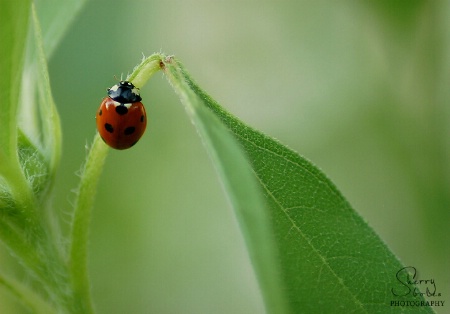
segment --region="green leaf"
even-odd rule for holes
[[[58,167],[61,154],[61,133],[60,120],[52,94],[51,89],[46,57],[43,45],[43,40],[40,25],[35,7],[33,4],[32,17],[33,25],[28,44],[27,59],[24,71],[23,87],[21,101],[21,126],[30,140],[39,150],[41,154],[45,157],[50,173],[50,178],[53,178]]]
[[[6,288],[13,295],[26,307],[33,313],[40,314],[50,314],[55,313],[55,310],[34,291],[28,287],[17,281],[15,279],[9,278],[0,274],[0,285]]]
[[[0,158],[0,194],[1,200],[0,204],[1,216],[1,239],[14,253],[23,262],[28,260],[32,263],[36,260],[34,252],[30,252],[30,247],[24,234],[30,236],[35,231],[35,227],[40,219],[36,213],[35,202],[32,185],[29,180],[36,177],[42,168],[33,162],[29,162],[33,154],[26,148],[32,148],[18,130],[18,122],[17,115],[19,103],[19,97],[25,52],[25,46],[28,27],[30,1],[19,1],[15,3],[10,1],[0,1],[0,56]],[[30,169],[22,169],[23,164],[28,165]],[[40,190],[38,181],[36,179],[36,190]],[[28,238],[34,240],[34,236]]]
[[[0,87],[1,85],[0,94],[0,149],[2,158],[13,159],[16,147],[16,116],[24,56],[24,51],[27,32],[28,28],[29,6],[29,1],[19,1],[16,3],[9,1],[0,1],[0,19],[1,23],[0,32],[0,74]]]
[[[26,135],[19,131],[18,144],[18,150],[19,160],[22,168],[24,172],[26,178],[34,195],[38,198],[46,191],[49,184],[50,176],[49,168],[46,159],[40,152],[26,136]]]
[[[278,142],[247,126],[224,110],[193,81],[181,65],[173,58],[161,56],[162,66],[167,78],[180,98],[204,142],[237,215],[269,313],[323,313],[327,312],[344,313],[402,312],[405,308],[389,306],[391,301],[424,301],[421,296],[394,297],[391,291],[403,291],[406,287],[396,279],[396,274],[403,266],[373,231],[353,209],[327,177],[311,163]],[[416,307],[413,311],[423,313],[433,313],[430,307]],[[133,73],[129,78],[142,81],[140,73]]]
[[[38,106],[41,120],[42,130],[41,132],[42,136],[42,142],[45,154],[48,158],[52,176],[54,176],[56,169],[59,164],[61,153],[61,129],[59,116],[53,98],[51,90],[46,58],[44,50],[42,36],[38,17],[34,5],[33,7],[34,37],[37,50],[37,58],[36,58],[38,78],[36,81],[39,96],[38,101]]]
[[[3,177],[1,192],[3,201],[3,209],[9,213],[5,218],[9,217],[16,226],[20,226],[24,232],[29,232],[34,228],[26,227],[27,223],[36,227],[42,218],[38,202],[41,201],[45,202],[45,192],[49,191],[54,179],[61,153],[61,135],[59,119],[51,93],[47,65],[43,50],[39,24],[33,4],[33,9],[31,13],[32,23],[31,31],[28,35],[27,61],[25,67],[14,69],[19,73],[26,73],[22,76],[16,73],[17,77],[22,79],[22,83],[15,84],[15,93],[19,94],[19,87],[21,94],[16,103],[2,104],[5,108],[5,112],[10,110],[10,117],[4,117],[4,125],[9,126],[8,130],[2,130],[0,137],[3,141],[9,136],[9,141],[12,146],[9,158],[5,155],[0,164],[0,173]],[[25,55],[25,47],[22,47],[21,55]],[[38,121],[39,123],[30,123],[30,121]],[[25,22],[26,29],[29,29]],[[7,148],[7,144],[2,148]]]
[[[257,183],[254,179],[254,175],[242,149],[230,134],[225,125],[205,106],[202,99],[187,85],[187,81],[183,79],[183,74],[180,69],[170,63],[166,64],[166,75],[185,106],[190,117],[200,134],[211,158],[228,193],[229,198],[238,218],[243,224],[243,230],[249,249],[249,253],[253,261],[257,261],[254,265],[259,278],[268,308],[274,313],[286,313],[286,308],[282,293],[282,287],[280,277],[280,268],[277,264],[276,249],[272,233],[269,217],[264,211],[265,203]]]
[[[20,1],[16,2],[8,1],[0,1],[0,44],[0,122],[0,174],[4,179],[7,186],[2,189],[13,195],[15,199],[31,199],[30,191],[25,178],[20,168],[17,150],[17,112],[21,78],[24,59],[24,53],[28,24],[30,1]]]
[[[43,38],[43,47],[47,58],[50,58],[59,43],[70,25],[86,2],[86,0],[67,0],[63,1],[43,0],[37,0],[35,2],[37,14],[41,23]]]
[[[48,72],[37,15],[34,6],[30,15],[29,9],[30,3],[25,1],[13,2],[2,1],[0,9],[1,51],[2,55],[0,73],[5,75],[1,76],[0,103],[0,238],[28,276],[27,280],[22,286],[14,278],[0,277],[0,283],[14,295],[26,306],[38,313],[67,312],[67,308],[81,313],[84,301],[79,298],[79,291],[73,291],[66,259],[61,249],[61,238],[57,237],[52,238],[52,225],[46,217],[49,202],[48,193],[44,193],[53,182],[61,151],[61,137],[59,119],[51,92]],[[32,24],[28,36],[27,64],[23,67],[25,52],[25,38],[29,28],[28,21],[31,17]],[[23,112],[32,114],[28,121]],[[23,125],[30,132],[26,134],[22,129]],[[27,110],[27,105],[37,110]],[[26,123],[37,120],[36,124]]]
[[[46,158],[50,174],[50,178],[54,178],[55,172],[60,162],[62,138],[59,116],[52,95],[48,71],[47,60],[57,46],[66,30],[86,1],[82,0],[71,0],[59,2],[40,0],[33,5],[32,16],[32,31],[29,35],[22,88],[20,113],[21,127],[31,141]]]

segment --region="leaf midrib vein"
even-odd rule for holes
[[[333,270],[327,260],[320,252],[311,242],[308,237],[304,234],[289,213],[268,188],[253,167],[252,168],[253,172],[260,183],[269,195],[279,207],[291,223],[293,228],[295,228],[300,236],[304,239],[311,248],[316,255],[321,259],[323,263],[329,270],[337,280],[342,285],[352,298],[355,302],[355,304],[359,305],[367,314],[368,312],[364,307],[362,302],[353,294],[347,285],[343,284],[344,280]],[[262,147],[248,139],[233,131],[233,134],[243,140],[267,152],[268,153],[283,159],[292,164],[303,169],[315,178],[322,183],[326,183],[314,173],[309,170],[298,163],[265,147]],[[329,184],[325,184],[332,194],[340,198],[341,197]]]

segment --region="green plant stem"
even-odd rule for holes
[[[33,313],[42,314],[52,314],[56,312],[49,304],[33,291],[19,282],[13,279],[7,277],[0,274],[0,285],[4,286],[8,291],[12,294],[25,306],[30,309]]]
[[[55,254],[55,250],[50,241],[44,234],[37,229],[33,234],[26,235],[18,231],[7,223],[0,220],[0,236],[11,252],[19,261],[23,266],[29,276],[37,281],[40,287],[40,291],[50,301],[60,308],[66,308],[70,302],[71,296],[67,295],[67,273],[61,259]],[[45,308],[49,307],[48,303],[47,306],[40,306],[40,313],[46,313]],[[10,285],[4,285],[9,289]],[[9,292],[16,294],[14,290]]]
[[[13,253],[27,268],[35,276],[40,279],[46,278],[42,268],[43,263],[36,251],[36,247],[32,245],[24,238],[23,234],[20,234],[6,222],[0,220],[0,237],[2,240]]]
[[[152,76],[163,67],[163,61],[161,61],[165,58],[164,54],[156,53],[146,58],[144,58],[138,66],[134,68],[133,73],[128,76],[127,80],[132,82],[136,87],[140,88],[145,85],[145,84],[150,78]]]
[[[75,313],[82,313],[86,314],[93,313],[93,309],[90,294],[90,289],[87,265],[87,252],[88,234],[91,217],[91,211],[97,186],[109,148],[97,133],[94,138],[92,146],[90,150],[83,170],[76,200],[71,232],[71,239],[69,257],[69,265],[75,303],[74,307]]]
[[[75,302],[74,307],[75,312],[79,312],[85,314],[93,313],[93,308],[90,293],[90,289],[87,265],[87,248],[91,211],[93,206],[95,193],[98,183],[109,148],[97,133],[94,138],[94,140],[81,175],[81,179],[76,200],[71,230],[71,240],[69,250],[69,268]],[[162,55],[155,54],[143,60],[141,64],[137,66],[133,72],[126,80],[132,81],[137,88],[142,87],[149,78],[161,68]]]

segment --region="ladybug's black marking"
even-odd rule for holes
[[[112,133],[114,132],[114,129],[112,125],[108,123],[104,123],[106,124],[104,126],[107,132]]]
[[[143,122],[144,122],[145,117],[143,116],[145,115],[141,115],[140,121]]]
[[[98,114],[99,114],[100,117],[102,114],[102,110],[101,108]]]
[[[120,115],[124,115],[128,113],[128,109],[127,107],[123,105],[118,105],[120,106],[116,106],[115,111]]]
[[[126,135],[130,135],[134,133],[135,131],[135,127],[128,127],[124,130],[124,134]]]
[[[142,100],[139,93],[137,88],[130,82],[126,81],[122,81],[116,85],[109,89],[107,91],[108,96],[115,101],[121,103],[121,104],[138,102]]]

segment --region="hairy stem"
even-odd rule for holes
[[[88,234],[91,217],[91,212],[98,183],[109,148],[102,140],[98,133],[94,137],[93,143],[88,155],[82,174],[77,196],[72,224],[72,230],[69,257],[69,265],[71,278],[75,300],[79,300],[75,307],[78,312],[87,314],[93,313],[93,309],[90,294],[90,289],[87,266],[87,252]]]
[[[98,183],[109,148],[97,133],[94,138],[92,146],[90,150],[82,173],[76,201],[71,231],[71,239],[69,251],[69,268],[75,301],[74,308],[75,311],[86,314],[93,313],[93,309],[90,294],[90,290],[87,265],[87,255],[88,233],[95,193]],[[133,72],[127,79],[132,82],[138,88],[142,87],[154,73],[161,69],[163,56],[159,54],[155,54],[145,59],[135,68]]]
[[[134,68],[133,72],[128,76],[127,80],[132,82],[136,87],[140,88],[145,85],[145,84],[153,75],[163,67],[163,61],[161,61],[165,58],[164,54],[156,53],[142,60],[141,64]]]
[[[41,314],[49,314],[56,313],[55,311],[49,304],[33,291],[28,288],[21,283],[13,279],[7,277],[0,274],[0,285],[7,289],[10,293],[26,307],[34,313]]]

